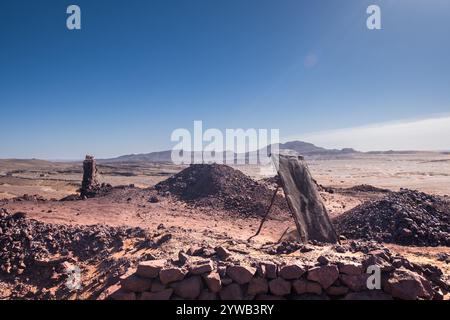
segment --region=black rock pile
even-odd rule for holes
[[[267,208],[273,195],[273,191],[242,173],[226,165],[212,164],[194,164],[166,180],[159,183],[154,187],[162,194],[169,193],[176,196],[181,199],[200,206],[216,208],[221,208],[245,214],[263,215]],[[285,201],[281,196],[277,196],[274,205],[274,211],[281,210],[287,211],[288,209]]]
[[[100,260],[108,256],[112,252],[121,248],[125,239],[130,238],[146,238],[146,232],[140,228],[108,227],[103,225],[83,226],[73,226],[49,224],[26,218],[26,214],[22,213],[9,214],[5,209],[0,209],[0,273],[12,274],[20,274],[26,269],[44,261],[49,257],[59,256],[64,257],[75,257],[81,260]]]
[[[356,207],[334,220],[338,232],[346,237],[350,239],[364,239],[390,243],[395,243],[405,245],[428,246],[450,246],[450,203],[439,197],[412,190],[403,189],[398,192],[392,192],[382,199],[366,203]]]

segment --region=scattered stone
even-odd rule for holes
[[[333,265],[328,265],[330,266],[326,266],[316,267],[309,270],[308,271],[307,279],[310,280],[320,283],[323,288],[326,289],[329,287],[338,279],[339,275],[339,271],[337,266]]]
[[[223,288],[220,292],[220,296],[221,300],[242,300],[243,298],[243,294],[240,285],[236,284],[237,283],[233,283]]]
[[[327,259],[325,256],[319,256],[317,259],[318,263],[323,266],[326,265],[330,264],[329,263],[328,257]]]
[[[266,294],[268,291],[268,283],[266,279],[259,277],[254,277],[250,282],[247,290],[247,294],[252,295]]]
[[[165,266],[166,262],[166,260],[153,260],[149,261],[144,261],[139,263],[137,269],[136,274],[139,276],[147,278],[157,278],[161,269]]]
[[[222,287],[222,282],[219,274],[215,272],[212,272],[208,274],[203,276],[203,278],[206,284],[211,292],[216,293],[220,291]]]
[[[369,276],[369,275],[364,273],[360,275],[352,275],[340,274],[339,277],[340,281],[351,290],[356,292],[360,291],[367,290],[367,280]]]
[[[256,272],[256,269],[252,267],[248,266],[240,266],[234,265],[236,266],[231,266],[227,268],[227,274],[231,279],[239,284],[244,284],[249,283]]]
[[[348,275],[361,275],[363,272],[363,266],[359,264],[351,262],[339,262],[338,264],[339,272]]]
[[[393,300],[391,296],[387,294],[380,290],[367,290],[369,291],[355,292],[351,292],[346,295],[344,299],[345,300]]]
[[[155,292],[143,292],[140,298],[140,300],[155,300],[159,301],[164,300],[170,300],[174,290],[170,288]]]
[[[194,276],[185,279],[176,284],[174,292],[178,296],[185,299],[195,299],[200,295],[203,286],[201,278],[198,276]]]
[[[123,290],[137,292],[143,292],[151,289],[152,281],[149,279],[140,277],[135,274],[133,274],[128,276],[124,276],[120,278],[121,287]]]
[[[199,275],[211,272],[214,268],[213,262],[210,260],[203,260],[199,261],[193,261],[189,267],[189,272],[194,275]]]
[[[179,268],[175,267],[168,267],[168,268],[161,269],[159,274],[160,280],[162,284],[168,284],[173,282],[182,280],[185,276],[185,271]]]
[[[429,292],[431,286],[428,281],[419,275],[409,270],[402,268],[397,269],[393,272],[385,285],[385,291],[391,294],[393,298],[398,298],[404,300],[415,300],[420,297],[423,298],[429,298],[432,296],[432,292]]]
[[[292,280],[300,278],[306,271],[304,267],[297,262],[295,262],[284,266],[280,268],[279,275],[281,277],[287,280]]]
[[[278,267],[275,263],[269,262],[262,262],[264,263],[260,263],[258,270],[259,275],[262,277],[269,279],[273,279],[277,278],[277,273]]]
[[[217,255],[218,255],[220,259],[225,260],[231,255],[230,251],[224,247],[220,246],[219,246],[215,248],[215,251]]]
[[[290,294],[291,290],[291,283],[282,278],[277,278],[275,279],[270,281],[269,284],[269,288],[271,293],[277,296],[282,296]]]
[[[156,245],[160,246],[161,245],[167,242],[172,239],[172,234],[168,233],[166,234],[165,234],[156,239],[155,240]]]
[[[198,298],[198,300],[205,301],[210,301],[217,300],[217,293],[214,293],[207,290],[203,290]]]
[[[136,300],[136,293],[134,292],[127,291],[121,290],[119,290],[109,295],[110,298],[114,300],[127,301],[131,301]]]
[[[183,252],[185,251],[180,251],[178,254],[178,259],[181,264],[185,264],[189,259],[189,256],[185,253]]]
[[[203,253],[204,249],[205,248],[201,247],[195,246],[197,247],[190,247],[187,252],[188,255],[193,256],[201,256]]]
[[[322,288],[320,284],[316,282],[309,281],[304,279],[298,279],[293,282],[292,285],[295,293],[300,294],[298,295],[307,293],[320,295],[321,293],[322,295]]]
[[[348,288],[344,286],[333,286],[335,285],[331,286],[326,290],[327,294],[331,295],[332,296],[342,296],[346,295],[349,291],[349,288]]]

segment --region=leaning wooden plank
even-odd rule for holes
[[[283,189],[289,206],[294,218],[300,236],[303,241],[312,240],[323,242],[336,243],[338,239],[337,235],[331,223],[326,209],[322,201],[316,185],[308,169],[306,162],[302,157],[280,154],[278,159],[274,160],[280,178],[280,182]]]

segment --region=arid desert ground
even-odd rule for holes
[[[0,279],[0,298],[37,299],[89,299],[104,298],[121,276],[142,260],[169,259],[179,261],[182,251],[196,257],[195,248],[201,248],[204,257],[213,256],[218,247],[224,247],[232,255],[232,261],[274,260],[281,261],[298,257],[313,264],[320,257],[356,260],[367,250],[381,248],[414,264],[441,269],[442,275],[434,285],[442,298],[447,297],[450,269],[450,247],[444,244],[449,233],[443,233],[436,245],[417,245],[414,239],[405,244],[377,239],[368,243],[341,237],[341,248],[316,244],[300,244],[294,235],[295,225],[282,200],[271,213],[259,236],[247,241],[257,230],[264,210],[269,204],[271,198],[258,195],[258,202],[262,209],[255,214],[233,209],[228,203],[190,201],[162,191],[154,186],[187,167],[162,163],[110,163],[98,160],[99,182],[112,185],[111,190],[98,197],[60,201],[65,197],[75,194],[80,187],[83,171],[82,162],[50,162],[39,160],[0,160],[0,207],[6,216],[18,213],[22,215],[11,223],[19,229],[12,232],[26,232],[23,236],[47,246],[46,250],[36,249],[40,255],[33,252],[32,245],[13,241],[13,234],[1,240],[6,247],[18,248],[16,253],[5,252]],[[341,155],[332,157],[311,157],[306,159],[331,219],[337,221],[341,215],[362,204],[383,199],[389,190],[396,192],[404,188],[415,190],[437,197],[440,206],[450,200],[450,155],[445,153],[416,152],[410,153]],[[269,178],[275,173],[271,169],[248,165],[233,167],[271,191],[275,187]],[[76,265],[82,269],[82,290],[70,291],[64,284],[66,276],[61,270],[60,262]],[[242,198],[233,198],[232,207],[256,200],[243,191]],[[359,250],[347,249],[363,245],[370,249]],[[120,245],[111,242],[108,237],[117,237]],[[20,229],[23,223],[29,233]],[[59,225],[69,229],[62,232]],[[84,257],[83,252],[92,252]],[[95,225],[95,229],[84,228]]]

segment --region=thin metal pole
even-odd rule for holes
[[[248,241],[257,236],[261,232],[264,222],[266,221],[271,209],[273,205],[280,186],[281,185],[277,184],[277,187],[274,193],[269,206],[264,217],[263,218],[257,231],[254,235],[247,239],[247,241]]]

